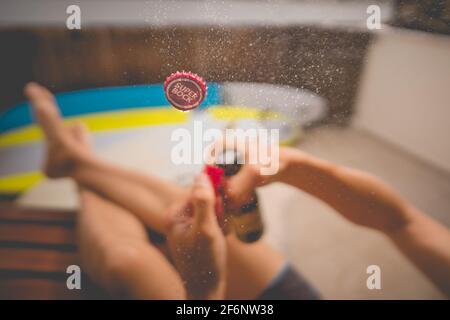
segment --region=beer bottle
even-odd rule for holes
[[[254,190],[249,200],[239,208],[231,211],[225,211],[230,218],[232,226],[238,238],[242,241],[248,243],[254,242],[261,238],[264,228],[262,218],[259,209],[258,197]],[[222,155],[221,161],[216,160],[216,165],[224,170],[224,176],[229,177],[238,173],[242,166],[239,153],[234,150],[228,149]],[[228,210],[226,203],[227,201],[225,196],[224,201],[226,210]],[[231,162],[230,159],[234,159]]]

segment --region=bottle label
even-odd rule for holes
[[[231,214],[231,218],[233,226],[237,233],[242,234],[240,233],[245,233],[259,231],[263,230],[263,224],[258,210],[255,211],[237,215]]]

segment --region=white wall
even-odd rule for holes
[[[375,35],[376,39],[370,49],[363,76],[357,102],[357,111],[354,124],[367,130],[399,146],[440,168],[450,171],[450,36],[434,35],[422,32],[393,29],[385,29]]]

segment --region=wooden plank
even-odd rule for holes
[[[74,212],[70,211],[44,210],[38,210],[27,208],[20,208],[14,205],[0,203],[0,299],[105,299],[109,298],[105,293],[91,282],[87,275],[82,276],[82,290],[68,290],[65,282],[67,278],[66,270],[69,265],[80,264],[76,252],[74,223]]]
[[[75,234],[74,229],[56,225],[32,224],[28,223],[20,224],[7,224],[0,222],[0,248],[2,245],[2,241],[36,243],[50,244],[67,245],[75,245]]]
[[[111,297],[98,287],[92,283],[90,279],[86,277],[82,277],[81,286],[81,290],[71,290],[67,289],[65,281],[52,281],[54,280],[27,278],[23,279],[9,278],[11,279],[0,278],[0,300],[30,299],[47,300],[68,300],[91,299],[110,299]]]
[[[85,292],[82,290],[68,290],[64,281],[55,281],[44,279],[0,279],[0,299],[8,299],[12,300],[17,299],[61,299],[66,300],[81,299],[85,298]]]
[[[79,264],[77,256],[75,252],[68,252],[52,250],[38,250],[28,249],[6,248],[0,248],[0,270],[27,270],[43,272],[66,272],[67,266],[75,264]]]
[[[58,224],[73,225],[74,221],[75,211],[66,210],[40,209],[24,208],[13,204],[5,203],[0,203],[0,221],[25,221],[45,223]]]

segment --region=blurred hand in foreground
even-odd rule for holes
[[[225,294],[226,250],[225,239],[216,217],[215,210],[215,196],[213,188],[207,175],[201,173],[196,178],[187,199],[169,209],[170,225],[169,232],[167,236],[170,253],[185,285],[189,299],[223,299]]]

